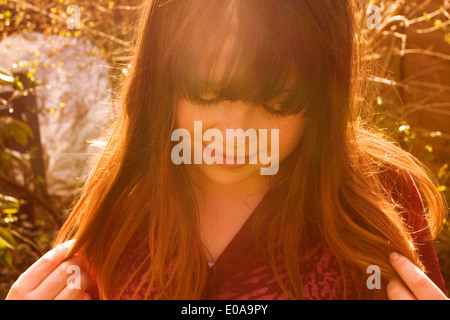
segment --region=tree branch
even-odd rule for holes
[[[52,208],[50,204],[45,200],[39,196],[35,194],[27,188],[10,179],[2,174],[0,174],[0,181],[5,183],[9,186],[14,188],[15,189],[25,193],[34,201],[47,211],[48,211],[53,218],[56,224],[57,224],[61,227],[62,224],[60,220],[61,218],[60,214]]]

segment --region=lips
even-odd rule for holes
[[[242,157],[238,157],[236,151],[234,156],[226,155],[228,154],[223,154],[218,152],[214,149],[209,148],[208,146],[204,146],[205,150],[209,151],[211,156],[215,161],[217,165],[229,168],[239,168],[247,164],[249,164],[250,160],[251,157],[247,155],[248,156]],[[222,158],[222,164],[218,163],[220,158],[221,160]]]
[[[223,158],[225,164],[232,161],[234,163],[238,163],[239,160],[245,160],[245,163],[248,163],[249,157],[250,156],[241,157],[237,157],[237,155],[233,156],[225,155],[218,152],[215,151],[217,150],[213,150],[211,151],[211,155],[214,159],[217,155],[218,158]]]

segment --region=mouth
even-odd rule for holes
[[[222,167],[229,169],[238,169],[250,163],[250,159],[254,158],[252,157],[254,156],[247,155],[243,157],[238,157],[236,151],[234,156],[226,155],[228,154],[223,154],[218,152],[214,149],[212,149],[204,145],[205,150],[209,150],[211,157],[215,160],[215,164]],[[222,163],[220,165],[220,159]]]

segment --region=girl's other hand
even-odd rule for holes
[[[78,299],[83,300],[90,300],[90,296],[84,292],[88,284],[88,275],[82,271],[82,262],[80,258],[75,255],[65,261],[66,255],[76,240],[70,240],[56,247],[48,252],[44,255],[20,276],[12,286],[6,298],[8,300],[74,300]],[[80,271],[76,277],[74,272]]]
[[[449,300],[446,296],[433,282],[429,277],[406,257],[395,252],[390,254],[390,261],[392,265],[407,286],[407,287],[395,279],[390,281],[387,286],[387,292],[389,300]]]

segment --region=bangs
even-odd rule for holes
[[[186,99],[193,102],[198,101],[201,96],[213,94],[215,101],[229,100],[234,101],[239,100],[250,104],[277,103],[286,113],[295,114],[300,112],[311,102],[314,95],[323,95],[318,75],[320,74],[318,56],[314,51],[313,36],[308,35],[308,28],[302,28],[301,17],[297,14],[300,1],[288,2],[246,0],[242,1],[208,1],[196,0],[178,2],[178,16],[171,17],[179,22],[170,36],[170,45],[165,53],[173,91],[178,99]]]

